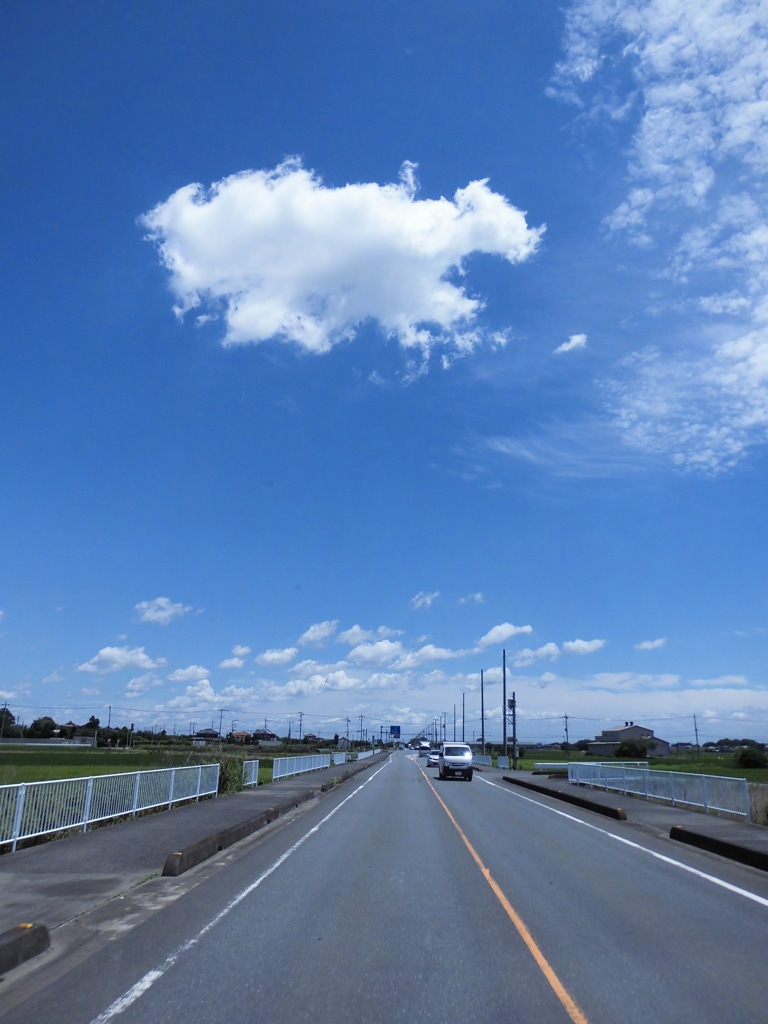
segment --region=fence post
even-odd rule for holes
[[[674,778],[674,773],[668,771],[668,778],[670,793],[671,806],[676,806],[675,801]]]
[[[746,821],[747,823],[751,823],[751,811],[749,799],[749,790],[747,780],[743,779],[743,785],[744,801]]]
[[[17,801],[12,834],[12,851],[15,852],[17,846],[17,842],[20,834],[27,784],[21,784],[18,788]]]
[[[175,776],[176,768],[172,766],[171,771],[169,794],[168,807],[169,811],[172,808],[174,791]]]
[[[86,833],[90,814],[91,806],[91,802],[94,779],[93,777],[89,777],[87,781],[85,801],[83,817],[83,823],[82,831]]]
[[[702,790],[703,804],[705,813],[708,813],[708,801],[707,780],[706,776],[701,776],[702,782]]]
[[[138,801],[141,773],[136,771],[135,776],[133,798],[132,817],[136,817],[138,806]]]

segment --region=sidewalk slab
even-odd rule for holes
[[[664,834],[669,838],[763,870],[768,870],[768,828],[666,803],[649,800],[642,797],[571,783],[561,776],[534,775],[531,771],[502,776],[509,784],[535,789],[541,793],[619,818],[624,814],[626,820],[646,826]]]
[[[41,951],[36,947],[50,931],[162,874],[177,875],[249,835],[287,812],[380,762],[381,756],[292,776],[226,796],[210,798],[63,837],[38,845],[0,855],[0,886],[4,895],[0,907],[0,973]]]

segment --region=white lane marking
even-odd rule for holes
[[[760,905],[768,907],[768,899],[694,868],[684,863],[650,849],[638,843],[582,820],[573,815],[542,803],[534,799],[502,787],[497,783],[481,778],[481,781],[507,794],[535,805],[569,820],[586,828],[591,829],[616,841],[630,847],[643,852],[661,861],[736,894],[740,895]]]
[[[157,981],[187,952],[191,949],[213,928],[256,889],[313,835],[335,815],[343,806],[361,792],[391,761],[391,756],[387,761],[287,850],[255,880],[229,901],[222,910],[203,926],[197,934],[179,946],[157,967],[149,971],[91,1022],[91,1024],[105,1024],[127,1009]]]

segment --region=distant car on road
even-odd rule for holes
[[[441,745],[438,758],[439,775],[440,779],[446,779],[452,777],[462,777],[471,782],[473,774],[473,756],[470,746],[464,743],[446,742]]]
[[[430,745],[428,741],[419,741],[418,748],[419,756],[427,756],[430,750]]]
[[[427,755],[427,767],[439,767],[440,749],[434,748],[430,749]]]

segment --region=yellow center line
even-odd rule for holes
[[[431,780],[419,765],[419,769],[436,798],[461,838],[467,849],[508,916],[539,967],[545,978],[570,1017],[574,1024],[589,1024],[588,1020],[562,983],[533,938],[526,924],[514,908],[479,856],[447,806],[436,790]]]

